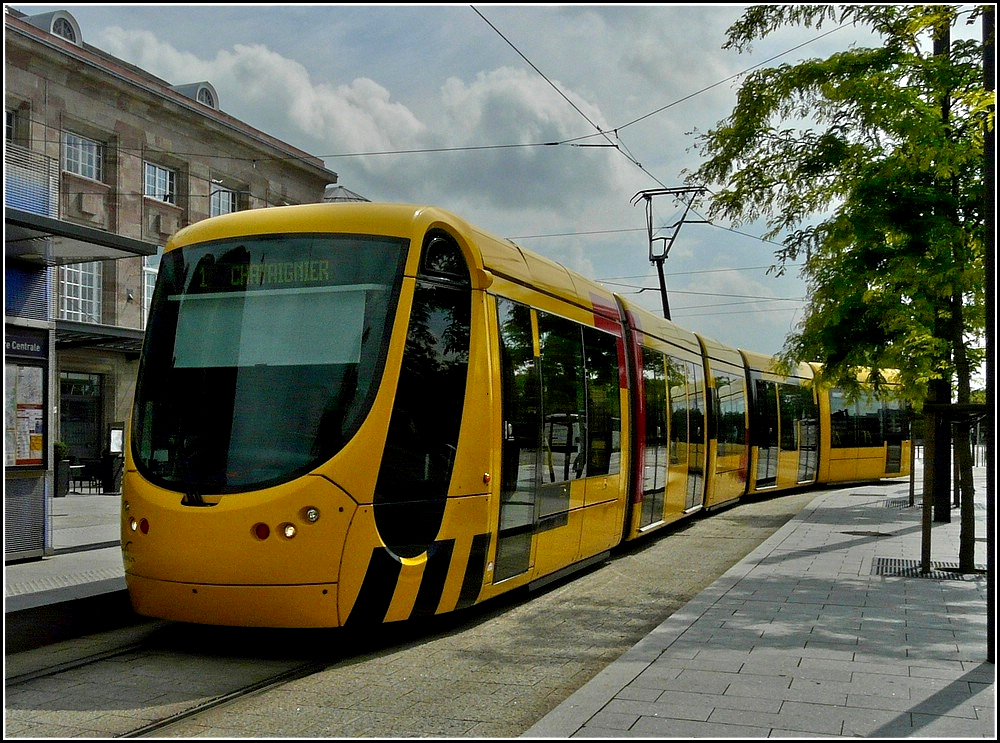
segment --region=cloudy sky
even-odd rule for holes
[[[723,50],[726,29],[743,14],[739,5],[205,5],[16,5],[28,15],[65,8],[78,20],[84,41],[177,85],[207,80],[217,89],[221,110],[323,159],[344,186],[373,200],[427,203],[450,209],[479,226],[576,269],[659,313],[661,306],[655,267],[649,260],[644,199],[635,195],[647,190],[682,187],[684,170],[697,168],[696,134],[713,127],[731,112],[742,73],[762,63],[769,66],[832,53],[865,42],[855,28],[783,29],[744,54]],[[677,323],[731,345],[774,354],[801,317],[805,287],[794,270],[781,279],[767,273],[777,246],[757,239],[761,226],[683,223],[665,263],[671,313]],[[652,200],[654,224],[659,228],[677,223],[683,210],[669,195]],[[696,204],[688,220],[704,220],[707,209]]]

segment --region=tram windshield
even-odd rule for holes
[[[131,448],[139,470],[154,483],[191,495],[239,492],[279,483],[307,471],[335,454],[354,433],[371,404],[381,374],[408,243],[398,238],[312,234],[256,237],[191,246],[164,254],[151,307],[137,387]]]

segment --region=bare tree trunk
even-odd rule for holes
[[[973,463],[971,447],[971,425],[967,416],[961,415],[956,418],[955,433],[953,444],[959,473],[960,509],[960,521],[959,568],[962,573],[975,572],[975,493],[973,477]],[[966,407],[971,401],[971,372],[964,340],[964,315],[961,295],[953,297],[952,303],[953,341],[952,350],[956,370],[957,404]]]

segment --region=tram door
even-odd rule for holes
[[[645,428],[642,494],[643,499],[639,525],[643,528],[665,521],[671,521],[702,504],[704,479],[704,383],[696,364],[643,347],[642,352]]]
[[[534,351],[534,340],[530,308],[498,297],[498,304],[502,414],[502,449],[500,501],[496,559],[494,569],[494,582],[524,573],[530,568],[532,538],[534,526],[542,439],[541,420],[541,393],[539,371]]]
[[[819,430],[818,421],[818,409],[811,388],[800,384],[781,383],[778,388],[780,408],[780,438],[782,452],[798,453],[796,480],[797,484],[809,483],[815,480],[818,467]]]
[[[670,434],[664,355],[644,348],[642,354],[644,430],[642,474],[642,503],[639,527],[644,528],[661,521],[664,517],[664,511],[668,469],[670,462]]]
[[[775,487],[777,478],[779,442],[779,424],[777,383],[756,377],[754,381],[754,403],[755,421],[752,427],[754,438],[752,442],[757,448],[757,459],[755,479],[756,488]]]
[[[670,358],[671,388],[670,402],[672,426],[676,432],[671,434],[677,452],[684,446],[687,450],[687,467],[685,489],[685,511],[690,511],[701,506],[704,500],[706,443],[706,386],[702,367],[691,362]]]

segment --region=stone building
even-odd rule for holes
[[[50,555],[50,499],[66,492],[56,462],[66,444],[73,487],[113,492],[122,431],[130,412],[143,330],[162,245],[175,230],[204,218],[234,211],[322,201],[327,186],[336,184],[337,176],[322,161],[225,113],[218,93],[208,80],[167,82],[89,45],[71,12],[58,11],[32,16],[5,6],[5,495],[5,561]]]

